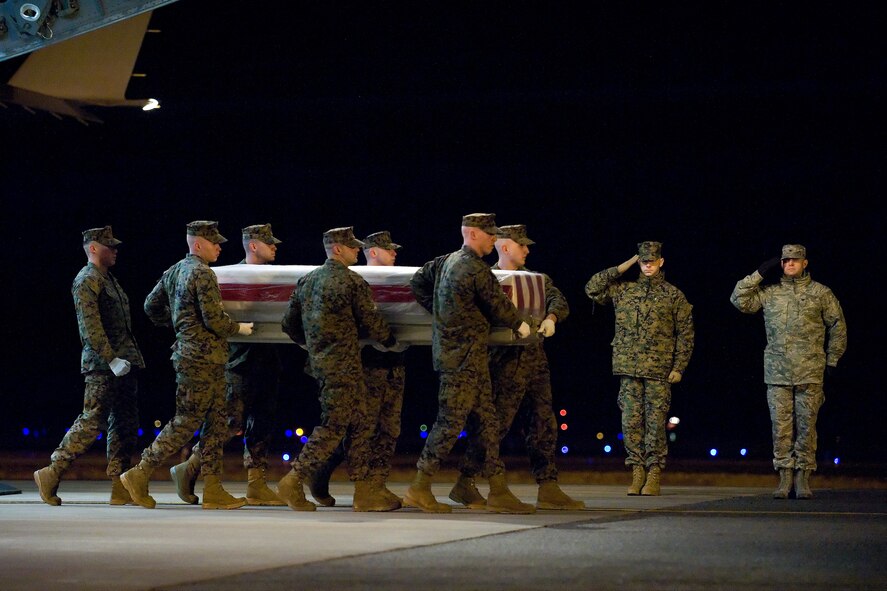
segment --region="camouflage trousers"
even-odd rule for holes
[[[368,479],[374,429],[374,424],[367,412],[367,388],[363,380],[338,382],[325,378],[319,378],[321,411],[321,424],[316,426],[298,456],[291,464],[294,471],[302,478],[320,471],[329,460],[331,455],[347,436],[349,441],[345,453],[348,464],[349,478],[353,481],[362,481]]]
[[[375,423],[370,454],[369,477],[381,477],[383,481],[387,479],[390,472],[391,462],[401,430],[401,419],[405,378],[405,366],[395,366],[390,368],[376,367],[364,367],[364,375],[368,393],[366,404],[368,418]],[[350,442],[347,438],[336,449],[323,468],[326,473],[331,474],[345,459],[346,449]]]
[[[622,414],[622,423],[623,441],[627,456],[625,463],[628,466],[640,465],[648,468],[654,466],[665,467],[667,451],[666,432],[666,423],[671,400],[671,386],[667,381],[625,376],[621,376],[618,404]]]
[[[825,399],[822,384],[805,384],[793,386],[768,385],[767,396],[772,428],[774,462],[774,469],[791,468],[816,471],[817,467],[816,458],[817,441],[816,424],[818,412]]]
[[[203,475],[219,475],[222,471],[222,447],[228,438],[224,415],[225,401],[225,384],[224,365],[195,362],[187,359],[174,360],[177,385],[174,417],[166,424],[149,447],[142,452],[142,460],[154,469],[167,458],[177,452],[193,438],[196,431],[203,425],[200,435],[200,451]]]
[[[137,369],[122,377],[115,377],[111,371],[94,371],[85,375],[84,408],[51,456],[52,463],[60,472],[64,472],[76,458],[88,450],[95,442],[102,429],[107,427],[106,450],[108,464],[106,472],[109,477],[118,476],[131,467],[133,455],[137,452],[138,428]]]
[[[274,372],[257,372],[243,373],[226,371],[226,389],[227,393],[225,409],[227,433],[227,440],[241,436],[244,444],[243,456],[245,469],[257,468],[267,469],[268,453],[272,436],[279,395],[279,375]],[[201,446],[199,442],[191,451],[202,464]],[[205,422],[200,434],[202,440],[208,426]]]
[[[439,470],[441,464],[448,456],[463,429],[475,435],[478,456],[484,458],[481,474],[486,478],[504,473],[504,466],[499,457],[499,426],[495,407],[493,403],[492,388],[488,366],[484,362],[478,370],[465,369],[457,371],[440,371],[440,385],[438,395],[438,411],[436,419],[417,462],[417,469],[431,476]]]
[[[490,367],[494,401],[499,427],[498,441],[500,445],[513,425],[517,426],[525,442],[534,476],[538,483],[558,479],[558,474],[555,462],[557,435],[557,423],[553,409],[549,367],[541,348],[535,349],[531,346],[502,347],[491,360]],[[479,474],[484,459],[474,433],[470,431],[468,435],[468,446],[460,465],[461,473],[472,478]]]

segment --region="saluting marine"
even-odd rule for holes
[[[618,402],[622,415],[623,440],[627,456],[625,462],[632,470],[632,481],[627,495],[660,495],[660,473],[665,468],[667,449],[665,430],[671,399],[671,385],[680,382],[691,357],[695,335],[692,317],[692,307],[680,290],[667,282],[661,269],[665,262],[661,242],[647,242],[638,243],[638,254],[617,266],[606,269],[592,276],[585,286],[586,295],[599,304],[613,303],[615,310],[615,333],[612,343],[612,372],[621,377]],[[620,281],[621,276],[635,263],[639,264],[641,273],[636,281]]]

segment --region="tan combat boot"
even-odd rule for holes
[[[641,491],[641,495],[646,496],[660,496],[660,483],[661,467],[656,465],[650,467],[645,483]]]
[[[792,472],[791,468],[779,468],[779,482],[778,487],[773,491],[773,499],[788,499],[792,486]]]
[[[194,493],[196,482],[200,473],[201,466],[200,457],[196,454],[192,454],[187,461],[174,466],[169,469],[172,481],[176,484],[176,491],[180,499],[189,504],[196,504],[200,501]]]
[[[556,481],[544,481],[539,486],[536,507],[537,509],[552,510],[582,510],[586,508],[585,503],[571,498],[562,491]]]
[[[122,483],[119,476],[114,476],[111,478],[112,484],[111,496],[109,505],[116,506],[131,504],[135,504],[131,496]]]
[[[473,478],[460,474],[458,480],[449,494],[449,498],[454,501],[463,505],[469,509],[480,510],[486,509],[486,500],[478,490]]]
[[[379,512],[392,511],[400,508],[401,504],[399,500],[393,501],[388,500],[376,483],[371,480],[355,481],[355,488],[353,504],[353,511],[358,512]]]
[[[535,513],[536,509],[535,506],[521,502],[509,489],[506,482],[505,473],[493,476],[489,478],[490,491],[486,503],[486,510],[490,512],[514,514],[528,514]]]
[[[284,506],[287,504],[282,500],[267,486],[264,469],[260,468],[250,468],[248,471],[248,484],[246,494],[246,500],[249,505],[260,506]]]
[[[202,508],[211,510],[218,509],[236,509],[246,505],[247,501],[244,497],[234,497],[227,492],[223,487],[219,475],[204,475],[204,486]]]
[[[135,467],[125,472],[120,476],[121,482],[136,503],[143,507],[151,509],[155,508],[156,502],[150,495],[148,490],[149,478],[154,469],[149,466],[143,460]]]
[[[323,506],[331,507],[336,504],[336,499],[330,495],[329,488],[329,482],[331,475],[331,471],[325,466],[315,472],[305,477],[305,484],[307,485],[312,496],[317,503]]]
[[[398,504],[398,508],[402,506],[402,498],[387,488],[385,476],[379,475],[375,475],[370,477],[370,479],[373,483],[380,491],[388,501],[392,503],[396,502]]]
[[[56,495],[61,477],[60,471],[52,464],[34,472],[33,475],[41,499],[47,504],[53,506],[61,506],[62,500]]]
[[[290,508],[296,511],[316,511],[316,505],[306,499],[301,478],[296,473],[292,470],[280,480],[277,487],[277,493],[280,498],[285,501]]]
[[[811,470],[797,469],[794,473],[795,476],[794,481],[795,494],[797,499],[805,500],[813,498],[813,493],[809,487],[809,483],[808,481]]]
[[[646,479],[646,473],[643,466],[636,464],[632,466],[632,482],[628,489],[627,494],[630,496],[636,496],[641,494],[641,490],[645,483]]]
[[[403,506],[419,508],[424,512],[433,513],[450,513],[453,509],[448,505],[438,502],[431,491],[431,477],[418,469],[416,475],[407,490],[403,500]]]

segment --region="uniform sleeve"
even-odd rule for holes
[[[761,310],[764,304],[764,293],[760,286],[763,278],[757,270],[756,271],[737,282],[730,298],[731,303],[739,310],[744,313],[753,314]]]
[[[80,335],[83,343],[98,354],[107,364],[116,356],[105,331],[102,322],[98,300],[103,287],[102,283],[93,278],[88,277],[74,286],[73,293]]]
[[[410,281],[411,290],[418,303],[431,314],[433,311],[433,297],[435,280],[440,257],[426,263],[414,274]]]
[[[695,332],[692,315],[692,307],[681,292],[678,299],[674,314],[675,332],[675,350],[673,366],[673,371],[677,371],[683,374],[687,367],[694,348]]]
[[[621,276],[617,267],[611,267],[595,274],[591,278],[587,283],[585,287],[585,292],[588,297],[599,304],[607,304],[611,303],[616,292],[618,283],[617,280]]]
[[[546,314],[554,314],[557,318],[558,323],[563,322],[569,315],[569,305],[563,293],[554,285],[552,280],[548,275],[544,275],[545,287],[546,309]]]
[[[823,320],[826,327],[828,340],[826,363],[831,366],[837,366],[838,362],[847,348],[847,328],[843,312],[839,302],[832,292],[828,290],[825,295],[825,300],[823,308]]]
[[[154,325],[159,326],[171,326],[171,314],[168,296],[164,286],[163,278],[161,278],[146,298],[144,304],[144,311]]]
[[[505,294],[497,278],[489,268],[485,267],[474,274],[475,289],[478,306],[493,325],[507,326],[516,330],[523,321],[513,303]]]
[[[221,294],[215,274],[207,268],[196,274],[195,282],[197,302],[203,322],[208,330],[221,337],[227,337],[237,334],[239,327],[238,323],[232,320],[223,308]]]
[[[372,298],[372,292],[367,282],[361,277],[355,273],[352,277],[353,283],[352,311],[358,327],[359,334],[364,335],[368,338],[379,342],[386,346],[392,346],[395,340],[391,333],[390,328],[387,322],[378,310]]]
[[[299,281],[291,294],[288,305],[281,322],[281,327],[284,333],[288,335],[293,342],[302,345],[306,344],[306,339],[302,323],[302,316],[301,303],[297,295],[298,291],[303,282]]]

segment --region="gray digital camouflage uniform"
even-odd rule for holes
[[[557,438],[557,421],[554,415],[549,365],[542,340],[523,346],[497,346],[489,348],[489,364],[492,382],[494,401],[499,424],[499,442],[503,440],[516,421],[525,442],[534,476],[538,483],[557,480],[558,474],[555,462]],[[545,315],[554,314],[560,323],[568,317],[569,311],[567,300],[548,275],[544,275],[544,282],[546,305]],[[459,469],[465,476],[474,477],[479,474],[483,459],[477,446],[473,434],[469,433],[468,446]],[[524,266],[517,270],[528,271]]]
[[[115,356],[129,361],[134,368],[144,368],[144,361],[132,332],[129,299],[111,272],[103,274],[93,263],[88,263],[77,275],[72,286],[72,291],[82,346],[81,369],[85,379],[84,408],[51,456],[52,463],[61,472],[65,471],[76,458],[91,447],[100,431],[107,425],[107,476],[117,476],[130,467],[132,457],[136,450],[138,424],[137,379],[135,370],[121,377],[115,377],[108,364]]]
[[[664,468],[667,449],[665,433],[667,417],[671,399],[671,386],[666,379],[673,370],[684,374],[692,353],[695,333],[692,318],[692,308],[681,291],[666,281],[662,271],[651,277],[640,274],[636,281],[619,281],[620,275],[616,266],[593,275],[585,287],[586,295],[599,304],[613,303],[615,310],[615,334],[611,344],[613,349],[612,360],[613,374],[621,376],[618,401],[622,414],[623,439],[627,455],[626,465]]]
[[[411,278],[411,288],[418,302],[433,315],[432,352],[434,367],[439,373],[438,415],[417,462],[418,470],[428,475],[436,473],[451,450],[470,417],[476,427],[478,454],[485,458],[482,474],[486,478],[504,473],[504,468],[498,454],[499,426],[493,396],[488,361],[487,344],[492,323],[517,330],[522,321],[515,307],[507,297],[487,264],[470,248],[463,246],[459,251],[430,260]]]
[[[225,365],[228,360],[228,337],[238,333],[238,323],[232,320],[224,310],[216,275],[201,257],[190,254],[165,272],[145,301],[145,312],[154,324],[160,326],[173,326],[176,336],[172,357],[177,383],[175,416],[166,424],[150,446],[143,451],[142,460],[153,469],[187,443],[204,423],[200,439],[202,470],[203,475],[220,475],[222,465],[222,447],[228,437],[225,421]]]
[[[742,312],[752,314],[763,310],[767,343],[764,353],[764,380],[768,387],[767,395],[771,418],[775,469],[790,468],[801,470],[816,470],[816,422],[819,409],[824,402],[823,377],[826,365],[836,366],[847,346],[847,330],[842,309],[837,299],[829,288],[812,280],[808,272],[797,278],[783,277],[778,284],[762,286],[762,276],[756,271],[738,282],[731,295],[730,302]]]
[[[321,423],[315,428],[299,455],[291,464],[297,475],[303,478],[320,470],[346,435],[350,438],[347,453],[349,477],[354,481],[367,480],[373,455],[371,444],[375,426],[367,411],[368,394],[361,363],[359,339],[364,338],[377,341],[390,347],[396,342],[386,322],[376,308],[369,285],[362,277],[337,260],[327,259],[324,265],[308,273],[297,282],[281,324],[283,330],[295,343],[307,345],[311,371],[320,386]]]

